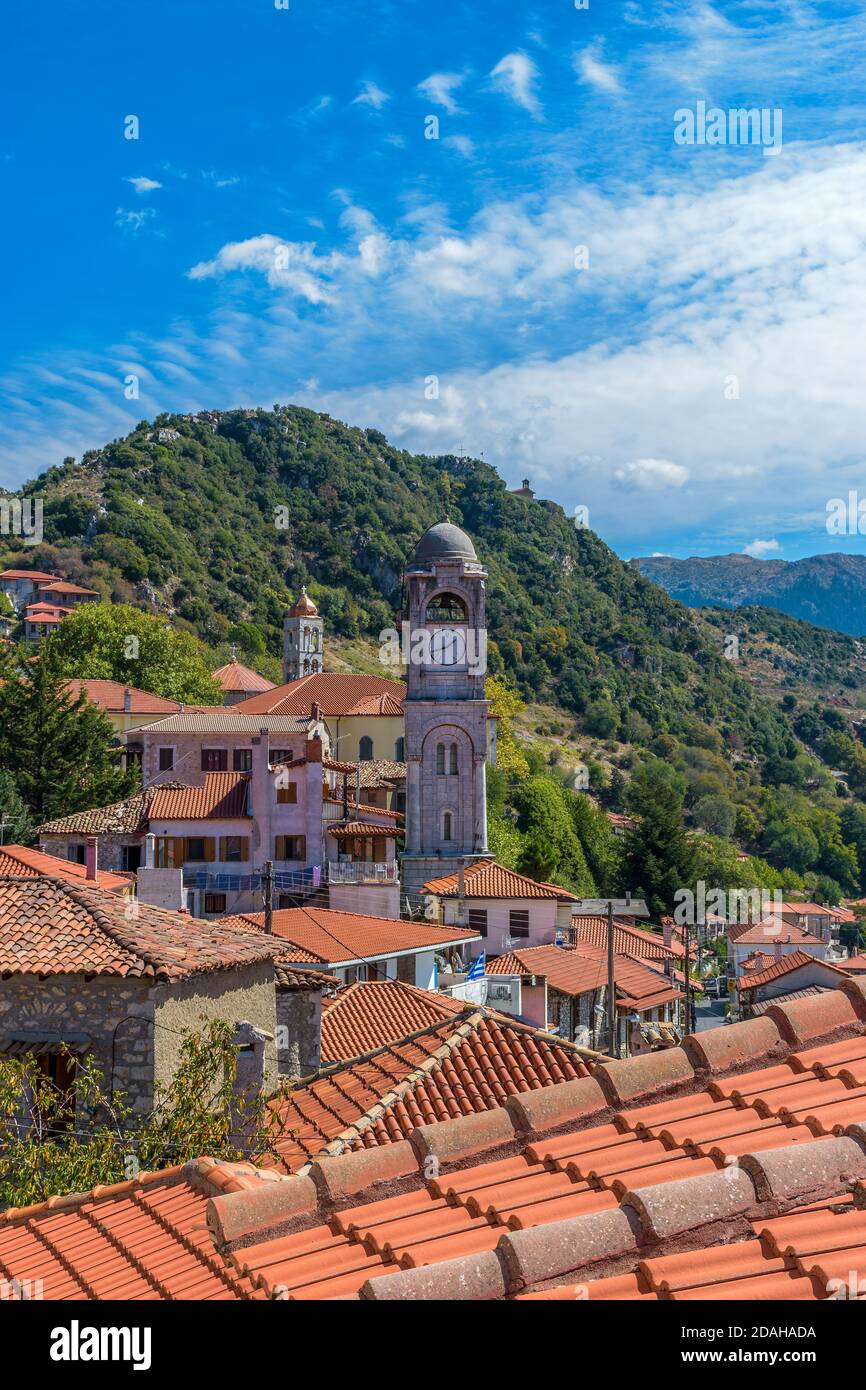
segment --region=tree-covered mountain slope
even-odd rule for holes
[[[470,532],[487,567],[491,670],[510,674],[524,697],[552,702],[582,720],[591,733],[639,742],[651,732],[671,731],[686,742],[701,741],[709,724],[733,747],[760,756],[783,751],[789,731],[785,720],[751,689],[687,610],[623,562],[591,531],[578,529],[557,503],[514,497],[493,468],[474,459],[420,457],[390,446],[378,431],[355,429],[304,408],[280,407],[273,410],[239,410],[143,422],[126,438],[46,471],[25,490],[44,499],[44,544],[5,550],[4,561],[56,567],[112,597],[161,611],[211,644],[236,640],[245,654],[280,652],[280,626],[289,600],[306,583],[331,631],[347,638],[377,634],[392,624],[401,604],[402,568],[422,530],[447,514]]]

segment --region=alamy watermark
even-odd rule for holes
[[[717,107],[707,108],[706,101],[698,100],[694,109],[681,107],[674,114],[674,142],[679,145],[736,146],[761,146],[764,155],[777,155],[782,145],[782,108],[733,108],[726,111]]]
[[[0,496],[0,534],[20,536],[26,545],[37,545],[43,540],[43,502],[41,498],[5,496]]]
[[[453,627],[429,629],[421,628],[412,629],[408,622],[402,622],[400,633],[394,628],[383,629],[379,635],[379,659],[383,665],[393,667],[407,667],[411,665],[432,666],[444,669],[466,669],[471,675],[485,675],[487,670],[487,629]]]
[[[715,916],[724,917],[728,923],[750,923],[772,916],[777,920],[781,930],[783,901],[781,890],[771,890],[757,888],[739,889],[708,888],[704,880],[698,880],[695,892],[688,888],[676,889],[674,896],[674,923],[679,926],[704,924],[708,913]]]

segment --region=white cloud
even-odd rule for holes
[[[688,479],[690,473],[686,467],[666,460],[644,458],[634,460],[615,470],[615,478],[619,481],[629,483],[642,490],[653,491],[682,487]]]
[[[581,80],[603,92],[613,95],[619,94],[622,89],[617,70],[612,66],[603,62],[601,56],[602,49],[600,44],[596,43],[577,53],[574,58],[574,67]]]
[[[363,83],[360,93],[354,99],[353,104],[366,105],[377,111],[383,108],[390,99],[390,95],[383,90],[373,81],[369,79]]]
[[[464,82],[464,74],[450,72],[433,73],[417,85],[417,90],[430,101],[441,106],[450,114],[460,113],[460,109],[452,94]]]
[[[213,260],[196,263],[188,272],[189,279],[220,278],[232,272],[254,270],[262,273],[270,286],[279,289],[289,289],[312,304],[324,303],[333,298],[333,290],[329,282],[330,276],[339,263],[340,257],[317,255],[314,243],[290,243],[268,233],[223,246]]]
[[[494,87],[505,94],[536,117],[542,113],[535,89],[539,71],[532,59],[522,52],[512,52],[503,57],[490,74]]]
[[[467,159],[473,158],[475,154],[475,145],[470,137],[463,135],[454,135],[452,136],[447,136],[443,142],[447,146],[455,149]]]
[[[762,558],[768,554],[780,551],[780,545],[777,539],[756,539],[743,548],[743,553],[754,558]]]
[[[127,209],[118,206],[115,213],[115,225],[123,229],[136,233],[150,220],[157,215],[153,208],[144,208],[139,210]]]
[[[139,195],[143,195],[152,191],[160,189],[164,186],[161,183],[148,177],[136,177],[126,178],[125,181],[131,184]]]

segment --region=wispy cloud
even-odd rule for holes
[[[441,106],[450,114],[457,114],[461,110],[454,98],[453,93],[464,81],[464,74],[449,72],[439,72],[431,75],[418,84],[417,90],[430,101]]]
[[[616,69],[611,65],[604,62],[601,55],[603,50],[601,43],[596,43],[575,54],[573,61],[576,72],[583,82],[607,94],[616,95],[622,91],[621,82]]]
[[[156,216],[155,210],[151,208],[145,208],[137,210],[118,207],[115,213],[115,225],[124,230],[136,233],[148,222]]]
[[[377,111],[381,110],[390,99],[390,94],[386,92],[372,80],[368,79],[363,84],[359,93],[354,99],[354,104],[367,106]]]
[[[162,188],[164,186],[159,182],[149,177],[142,176],[126,178],[125,181],[131,184],[139,195],[143,195]]]
[[[494,87],[509,97],[519,105],[537,117],[542,113],[535,89],[539,73],[535,63],[529,56],[521,52],[512,52],[503,57],[490,74]]]

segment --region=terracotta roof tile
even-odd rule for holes
[[[156,695],[118,681],[97,679],[72,679],[67,682],[67,688],[74,699],[82,693],[93,703],[108,713],[131,713],[135,715],[166,715],[180,711],[181,706],[177,701]],[[125,707],[127,695],[131,704],[128,712]]]
[[[45,823],[38,827],[39,834],[145,834],[148,828],[150,803],[157,791],[173,788],[183,789],[186,784],[174,782],[150,786],[126,800],[106,806],[74,813]]]
[[[205,774],[204,786],[157,786],[150,802],[149,817],[150,821],[179,820],[209,820],[245,818],[250,815],[248,803],[249,774],[240,772],[214,772]]]
[[[552,987],[565,994],[577,995],[605,987],[607,980],[607,953],[599,947],[584,944],[574,947],[548,945],[513,949],[506,955],[487,961],[487,974],[515,974],[544,976]],[[640,1011],[656,1007],[680,997],[679,991],[660,973],[650,969],[632,957],[616,955],[614,965],[619,1007]]]
[[[43,977],[62,974],[108,975],[180,981],[199,973],[269,960],[274,956],[274,942],[260,933],[239,930],[219,921],[203,921],[107,894],[97,888],[69,884],[57,878],[41,876],[37,878],[0,878],[0,977],[31,973]]]
[[[465,929],[316,908],[280,909],[273,912],[273,936],[300,953],[295,958],[304,963],[336,964],[392,956],[395,952],[451,946],[461,942],[479,939],[476,933]],[[264,913],[250,913],[221,919],[224,924],[264,929]]]
[[[737,987],[740,991],[755,989],[804,967],[816,967],[843,977],[847,974],[847,970],[825,961],[816,961],[815,957],[801,950],[796,950],[778,959],[771,958],[770,963],[763,965],[763,956],[758,963],[763,967],[746,972],[737,979]]]
[[[662,936],[614,919],[614,949],[617,953],[642,959],[663,961],[682,957],[682,951],[677,951],[666,945]],[[573,916],[570,930],[570,938],[575,944],[584,943],[606,949],[608,926],[606,917],[588,916]]]
[[[491,859],[478,862],[467,867],[464,873],[464,895],[469,898],[511,898],[554,899],[576,901],[574,895],[555,885],[541,883],[502,866]],[[442,897],[456,896],[459,890],[459,874],[455,873],[428,881],[423,886],[422,891]]]
[[[227,692],[265,692],[275,689],[273,683],[238,661],[233,660],[212,672],[212,678]]]
[[[132,889],[136,878],[131,874],[99,871],[97,880],[86,880],[86,866],[33,848],[17,845],[8,845],[0,848],[0,875],[33,878],[46,875],[104,891],[124,893]]]
[[[294,715],[309,715],[313,704],[317,704],[325,718],[362,714],[384,715],[394,717],[402,716],[406,685],[374,676],[334,673],[318,673],[301,678],[239,703],[235,708],[243,714]]]
[[[395,980],[357,982],[340,989],[323,1003],[321,1038],[321,1057],[323,1066],[353,1058],[388,1044],[396,1043],[413,1033],[466,1013],[466,1002]]]

